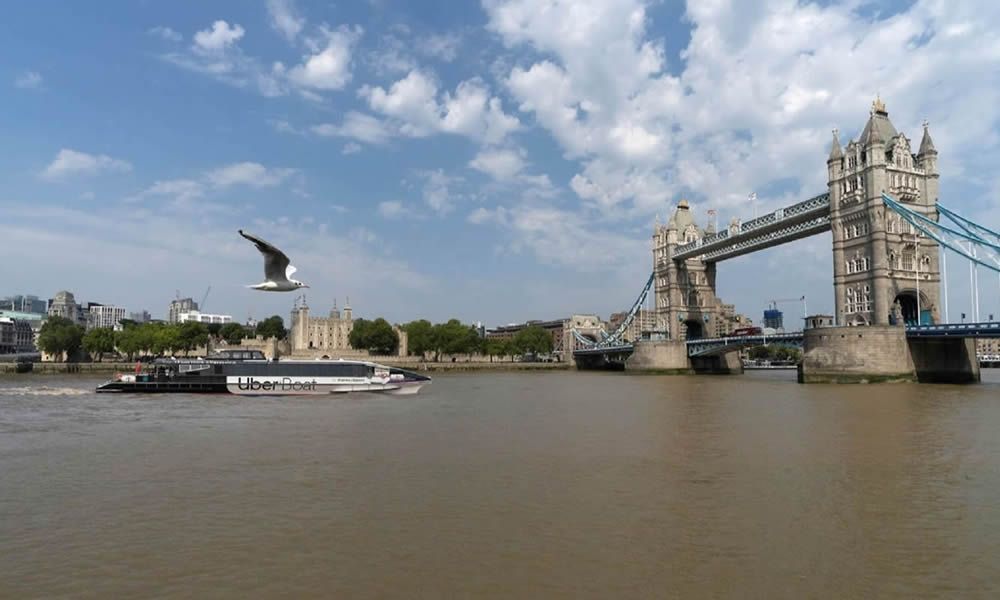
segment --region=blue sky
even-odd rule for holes
[[[206,309],[238,317],[289,313],[293,296],[247,291],[260,277],[260,258],[235,230],[245,228],[284,248],[298,267],[314,311],[349,296],[358,316],[478,320],[491,324],[623,309],[633,301],[650,268],[649,236],[657,214],[665,219],[680,198],[690,198],[700,219],[714,206],[721,222],[750,213],[746,195],[757,190],[762,212],[823,192],[830,129],[838,127],[845,142],[863,127],[872,98],[880,93],[897,128],[919,141],[920,121],[928,118],[941,158],[943,200],[985,223],[1000,226],[1000,11],[993,2],[681,2],[510,0],[458,3],[259,1],[201,3],[105,2],[87,12],[74,2],[14,3],[0,25],[0,229],[15,260],[0,261],[1,293],[32,293],[46,297],[67,288],[80,300],[113,303],[162,316],[175,291],[198,298],[212,285]],[[829,236],[818,237],[720,264],[718,293],[757,320],[769,298],[808,296],[810,311],[833,309]],[[1000,310],[996,283],[982,283],[983,312]],[[953,276],[952,311],[967,302],[968,279]]]

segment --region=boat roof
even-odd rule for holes
[[[339,358],[335,359],[286,359],[276,360],[263,358],[249,359],[243,359],[220,356],[210,356],[208,357],[167,357],[157,358],[153,363],[184,364],[221,364],[244,363],[267,364],[271,363],[292,364],[352,364],[388,368],[388,366],[370,361],[356,360]]]

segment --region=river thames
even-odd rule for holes
[[[415,397],[356,395],[324,397],[122,396],[91,393],[99,379],[13,375],[0,381],[0,597],[256,597],[737,598],[995,598],[1000,585],[1000,370],[984,370],[983,385],[797,385],[792,372],[754,372],[739,376],[662,377],[578,372],[444,374]]]

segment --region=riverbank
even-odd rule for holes
[[[418,362],[396,363],[387,360],[387,365],[409,370],[422,371],[516,371],[563,370],[575,368],[572,363],[514,362],[458,362]],[[110,362],[94,363],[69,363],[37,362],[30,373],[16,374],[14,363],[0,363],[0,375],[63,374],[98,374],[131,373],[135,368],[135,363]]]

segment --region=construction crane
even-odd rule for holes
[[[777,306],[779,303],[800,302],[805,302],[805,296],[800,296],[802,297],[794,298],[774,299],[770,300],[770,308],[773,310],[777,310]]]
[[[794,298],[774,299],[770,300],[770,310],[777,311],[777,305],[781,303],[802,302],[802,318],[805,319],[808,313],[807,314],[806,296],[804,295],[798,298]],[[767,312],[765,311],[765,317]]]
[[[209,285],[204,294],[200,304],[199,305],[199,310],[202,312],[206,311],[205,310],[205,303],[211,289],[211,286]]]

